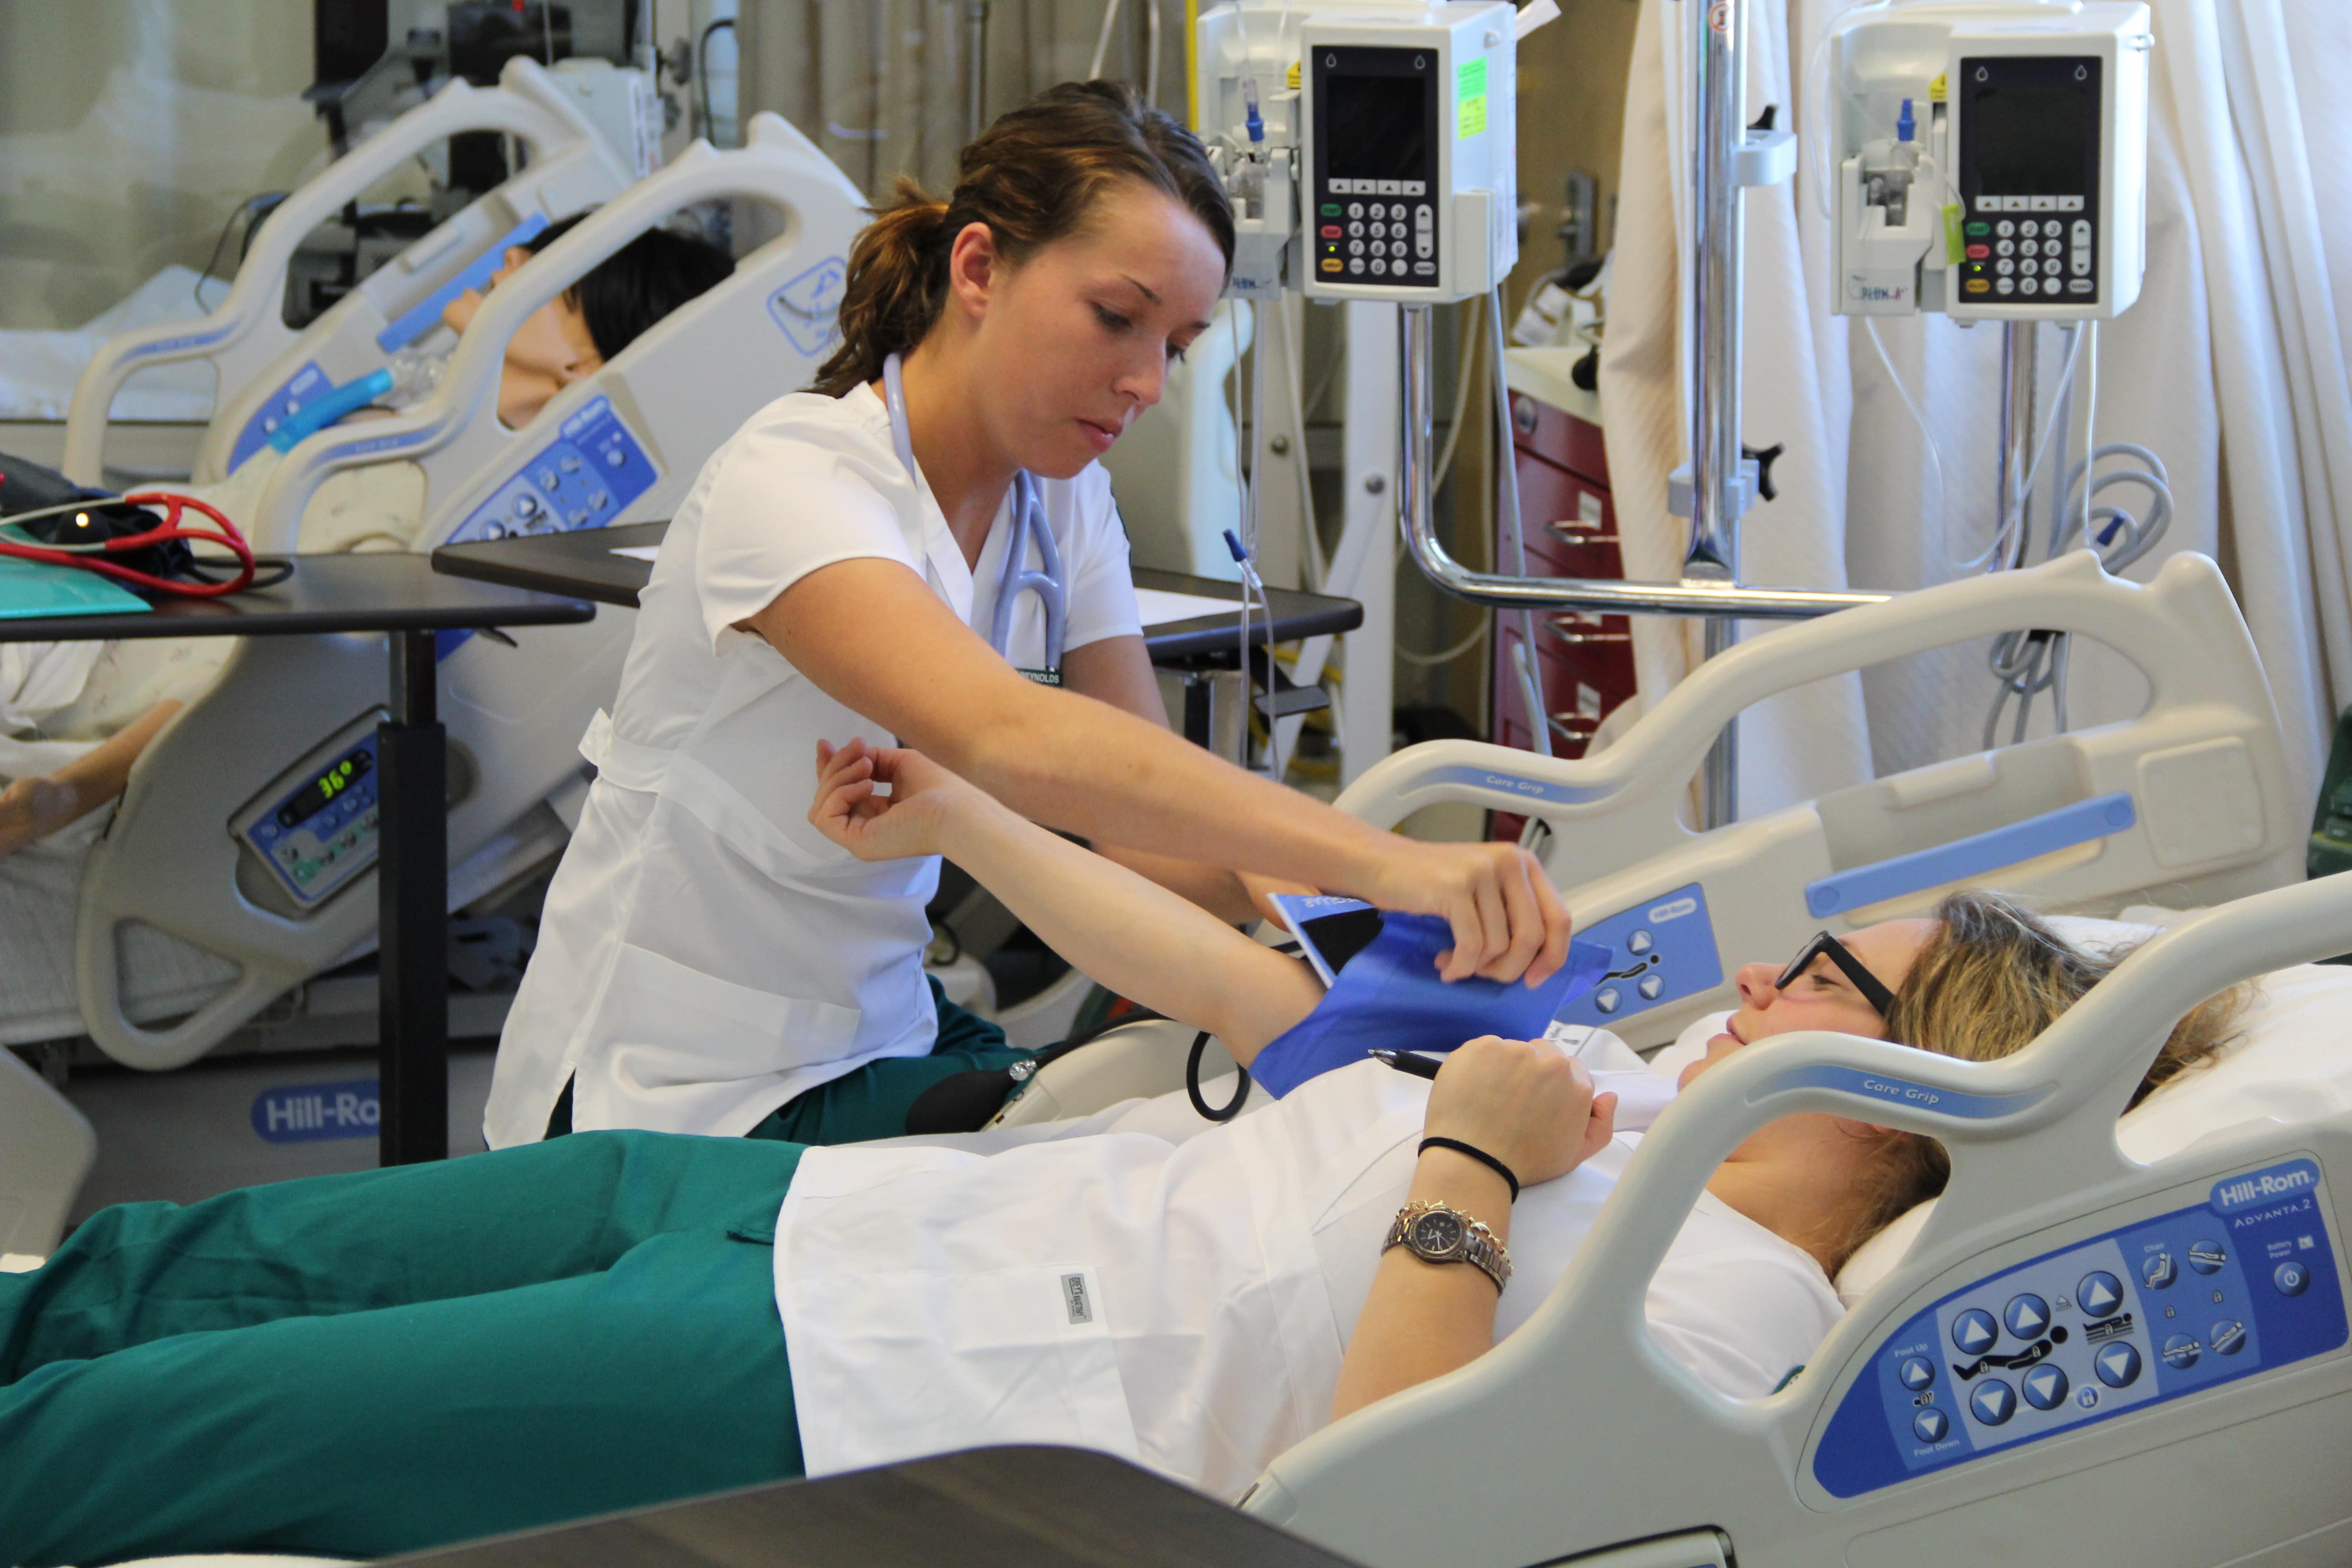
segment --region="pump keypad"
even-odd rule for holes
[[[1989,1277],[1922,1309],[1885,1338],[1838,1404],[1811,1461],[1814,1477],[1830,1494],[1845,1499],[2337,1349],[2348,1339],[2345,1302],[2316,1162],[2300,1158],[2212,1183],[2207,1202],[2126,1226]]]

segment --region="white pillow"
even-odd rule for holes
[[[2211,1065],[2189,1072],[2160,1088],[2119,1121],[2117,1144],[2132,1159],[2151,1163],[2180,1152],[2211,1132],[2259,1119],[2293,1123],[2325,1118],[2352,1107],[2352,1041],[2347,1041],[2347,1024],[2352,1021],[2352,966],[2298,965],[2263,976],[2257,998],[2240,1021],[2236,1038]],[[1849,1307],[1893,1271],[1922,1228],[1934,1200],[1904,1215],[1858,1249],[1835,1279],[1839,1297]],[[2140,941],[2158,928],[2063,916],[2051,921],[2069,940],[2086,946],[2106,946]]]

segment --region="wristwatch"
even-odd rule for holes
[[[1500,1293],[1513,1274],[1513,1267],[1507,1249],[1485,1224],[1442,1202],[1423,1201],[1410,1203],[1400,1210],[1390,1230],[1382,1250],[1403,1245],[1423,1260],[1434,1263],[1467,1262],[1487,1274]]]

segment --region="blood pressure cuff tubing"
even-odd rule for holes
[[[1486,1034],[1512,1039],[1539,1039],[1562,1006],[1601,983],[1613,950],[1605,944],[1572,941],[1560,971],[1536,987],[1475,977],[1447,984],[1438,976],[1436,956],[1454,945],[1449,922],[1433,916],[1384,911],[1381,934],[1339,969],[1335,983],[1307,1018],[1264,1047],[1250,1066],[1251,1075],[1277,1098],[1324,1072],[1361,1060],[1371,1048],[1444,1053]]]

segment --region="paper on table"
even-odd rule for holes
[[[1239,601],[1216,598],[1196,595],[1138,587],[1134,590],[1142,625],[1148,627],[1208,616],[1223,616],[1236,614]]]
[[[615,555],[652,563],[657,559],[659,545],[643,546],[615,547],[609,552]]]

